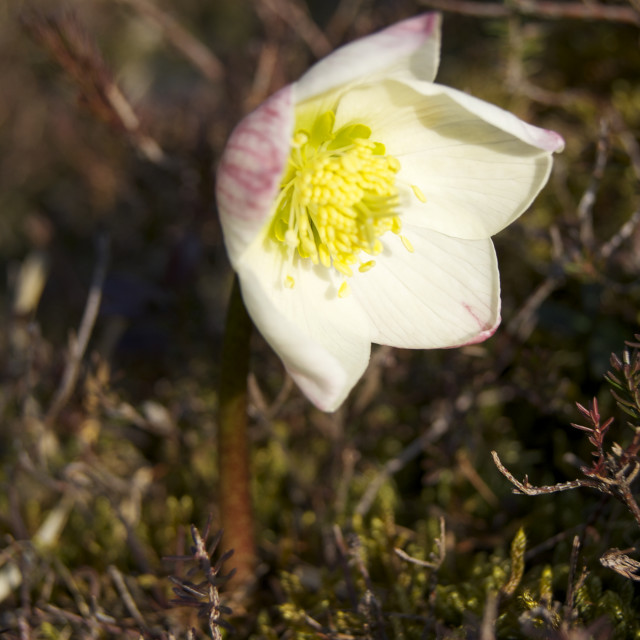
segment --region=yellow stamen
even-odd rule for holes
[[[420,188],[416,185],[411,185],[411,187],[415,195],[418,199],[420,202],[424,203],[428,202],[426,197]]]
[[[350,293],[350,289],[349,285],[345,280],[341,285],[338,292],[338,296],[339,298],[343,298],[347,297]]]
[[[284,286],[289,289],[293,289],[295,285],[295,281],[293,277],[289,275],[287,275],[284,282]]]
[[[343,276],[349,277],[353,275],[352,267],[358,264],[361,251],[373,256],[382,252],[383,245],[380,239],[387,231],[400,235],[401,227],[398,211],[400,200],[396,183],[396,175],[400,169],[400,163],[394,156],[385,155],[384,145],[369,139],[372,131],[363,124],[347,125],[334,131],[335,114],[327,112],[315,119],[309,131],[298,130],[293,137],[289,163],[281,184],[281,191],[276,201],[273,219],[268,235],[269,241],[274,241],[290,255],[292,251],[316,265],[334,269]],[[366,272],[376,264],[370,259],[359,266],[359,271]],[[285,286],[292,288],[294,283],[287,276]],[[342,283],[341,291],[348,291]]]
[[[409,239],[405,236],[401,234],[400,238],[404,246],[410,253],[414,253],[414,248],[412,244]]]
[[[374,267],[376,263],[374,260],[371,260],[361,264],[359,267],[359,271],[364,273],[368,271]]]

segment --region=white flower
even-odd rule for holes
[[[500,321],[499,273],[491,236],[518,218],[546,183],[551,169],[553,152],[564,148],[560,135],[528,125],[508,112],[453,89],[433,83],[439,62],[440,14],[423,14],[342,47],[315,65],[296,82],[277,92],[236,127],[223,154],[217,177],[217,202],[229,257],[239,277],[244,302],[257,328],[280,356],[288,372],[315,405],[330,412],[338,407],[366,369],[372,342],[406,348],[441,348],[477,343],[493,335]]]

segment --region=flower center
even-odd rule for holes
[[[375,260],[359,258],[362,252],[371,256],[379,254],[383,247],[379,238],[388,231],[399,234],[401,227],[398,211],[399,198],[395,179],[401,165],[396,158],[385,154],[385,145],[370,140],[371,130],[363,124],[347,125],[333,132],[335,117],[334,112],[328,112],[317,118],[310,132],[300,130],[295,133],[287,170],[283,179],[269,236],[300,256],[328,268],[332,267],[345,276],[353,276],[352,268],[359,262],[359,271],[367,271],[375,265]]]

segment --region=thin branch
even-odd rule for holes
[[[635,551],[635,549],[620,550],[615,548],[607,551],[600,559],[601,564],[606,567],[633,581],[640,581],[640,563],[626,555],[630,551]]]
[[[394,548],[394,552],[403,560],[422,567],[430,569],[437,569],[438,565],[437,563],[425,561],[411,556],[401,549],[399,548]]]
[[[140,121],[131,105],[114,80],[112,74],[93,40],[80,23],[74,13],[66,12],[45,16],[36,11],[25,11],[20,16],[21,23],[26,32],[36,43],[45,48],[72,81],[78,87],[83,103],[96,118],[107,123],[117,130],[127,132],[130,141],[147,161],[160,164],[165,158],[164,153],[156,141],[143,132]]]
[[[341,42],[346,32],[353,23],[357,16],[363,1],[364,0],[341,0],[330,19],[325,30],[326,35],[331,42],[336,43]]]
[[[368,486],[355,509],[355,513],[361,516],[365,515],[371,507],[379,490],[386,480],[394,474],[401,470],[407,463],[419,455],[423,450],[426,444],[429,444],[439,437],[447,428],[446,420],[442,419],[434,422],[432,426],[412,442],[396,457],[386,463],[383,468]]]
[[[640,224],[640,207],[633,212],[629,218],[611,238],[604,244],[600,247],[599,252],[600,256],[604,259],[609,258],[621,245],[625,241],[631,237]]]
[[[333,47],[323,32],[311,18],[306,9],[306,5],[301,5],[291,0],[258,0],[262,5],[278,16],[295,31],[295,32],[307,45],[316,58],[322,58],[332,51]]]
[[[587,249],[592,249],[594,245],[593,222],[593,218],[592,214],[598,190],[605,170],[609,149],[609,143],[608,139],[609,131],[609,124],[605,118],[600,121],[600,129],[594,166],[588,187],[582,196],[578,206],[577,213],[579,228],[580,240],[583,246]]]
[[[511,13],[508,7],[500,3],[489,3],[460,0],[421,0],[420,4],[427,7],[442,11],[447,11],[464,15],[469,15],[477,17],[496,18],[508,17]]]
[[[380,640],[388,640],[384,628],[384,621],[382,615],[382,608],[374,592],[374,586],[367,567],[363,559],[362,546],[360,538],[353,534],[349,550],[351,557],[355,563],[363,579],[366,586],[366,590],[364,596],[359,602],[358,610],[363,613],[376,633],[375,637],[380,638]]]
[[[579,535],[575,535],[573,539],[569,565],[569,573],[567,583],[568,583],[565,604],[565,617],[568,618],[568,617],[574,609],[574,600],[576,589],[576,585],[575,578],[581,544]]]
[[[518,340],[524,342],[534,330],[537,322],[537,312],[547,298],[564,283],[564,276],[556,275],[549,275],[545,279],[533,292],[509,322],[506,328],[507,332],[517,337]]]
[[[425,561],[411,556],[401,549],[399,548],[394,548],[394,552],[402,559],[413,564],[430,569],[437,570],[441,567],[445,559],[446,555],[445,530],[445,522],[444,517],[440,517],[440,536],[436,539],[437,555],[432,553],[431,555],[434,561]]]
[[[620,113],[616,109],[612,109],[609,114],[616,133],[630,160],[636,179],[640,182],[640,144],[634,132],[629,129]]]
[[[635,462],[635,468],[627,478],[624,474],[624,469],[619,472],[616,476],[617,483],[615,484],[616,490],[614,494],[622,500],[634,517],[638,525],[640,526],[640,508],[633,495],[630,489],[630,483],[635,477],[638,471],[639,463]]]
[[[576,480],[558,484],[538,487],[530,484],[526,475],[523,483],[519,481],[504,467],[496,451],[492,451],[491,454],[498,470],[515,486],[514,493],[519,493],[532,496],[555,493],[575,489],[581,487],[589,487],[602,490],[601,486],[597,482],[589,480]]]
[[[497,497],[480,475],[474,467],[469,459],[468,453],[464,450],[460,450],[456,456],[456,461],[458,462],[459,468],[462,474],[472,485],[476,490],[489,505],[495,508],[499,508],[499,501]]]
[[[349,552],[339,525],[334,524],[333,529],[334,536],[336,543],[336,548],[339,562],[343,573],[347,594],[354,609],[357,607],[358,599],[356,588],[349,567],[348,558]]]
[[[489,591],[487,594],[480,632],[480,640],[496,640],[495,630],[498,613],[499,598],[497,593]]]
[[[149,628],[145,621],[130,592],[121,573],[114,565],[110,565],[107,570],[126,608],[142,630],[147,631]]]
[[[477,2],[461,0],[420,0],[422,5],[435,9],[471,16],[491,18],[503,18],[514,14],[518,14],[546,19],[561,19],[594,20],[617,22],[640,26],[640,14],[635,8],[620,6],[613,6],[596,3],[581,3],[577,2],[561,3],[544,1],[536,2],[532,0],[513,0],[509,4]]]
[[[250,92],[245,102],[245,108],[249,111],[253,109],[266,99],[270,92],[272,84],[277,67],[280,48],[276,42],[266,41],[262,43]]]
[[[222,537],[222,531],[217,532],[207,550],[206,543],[211,525],[211,515],[202,534],[194,525],[190,526],[193,543],[191,547],[191,555],[168,557],[163,559],[176,562],[191,561],[197,564],[186,574],[188,578],[199,572],[204,580],[196,584],[187,579],[170,576],[170,580],[177,585],[173,590],[176,597],[171,601],[172,605],[189,607],[197,609],[200,617],[205,618],[213,640],[222,640],[221,628],[232,628],[221,616],[233,613],[231,609],[221,604],[219,588],[227,583],[235,573],[235,568],[225,575],[220,573],[224,563],[233,555],[233,550],[222,554],[213,566],[211,562],[211,558],[219,544]]]
[[[80,366],[96,321],[102,298],[102,289],[106,275],[109,256],[109,236],[101,233],[97,241],[97,258],[92,280],[79,330],[77,336],[71,339],[67,363],[59,387],[46,415],[46,420],[49,424],[56,418],[67,402],[75,387],[78,378]]]
[[[225,74],[224,67],[211,50],[186,29],[171,15],[149,0],[118,0],[119,2],[129,5],[151,22],[161,29],[168,42],[188,60],[209,80],[213,82],[220,82]]]
[[[141,123],[132,106],[118,86],[114,83],[109,85],[105,89],[105,96],[125,129],[129,134],[133,143],[144,158],[153,163],[158,164],[162,163],[165,159],[165,155],[162,149],[154,139],[142,132],[141,127]]]

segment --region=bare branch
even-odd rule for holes
[[[60,385],[46,415],[46,421],[50,423],[56,418],[68,400],[75,387],[78,378],[80,366],[96,321],[101,302],[103,285],[106,275],[109,253],[109,237],[105,234],[98,236],[97,247],[97,259],[91,284],[79,330],[77,336],[71,340],[67,362]]]
[[[117,130],[126,132],[130,141],[149,162],[159,163],[164,160],[164,153],[155,140],[142,131],[141,124],[133,108],[115,82],[112,75],[94,42],[73,13],[69,12],[51,16],[44,16],[34,11],[21,13],[21,24],[25,30],[37,44],[45,48],[78,88],[84,104],[96,118],[107,123]]]
[[[330,41],[334,43],[340,42],[343,38],[347,30],[353,23],[364,0],[341,0],[328,23],[325,32]]]
[[[444,562],[446,554],[445,533],[445,521],[442,516],[440,519],[440,534],[439,538],[435,540],[438,551],[437,555],[431,554],[433,561],[425,561],[411,556],[401,549],[399,548],[394,548],[394,552],[402,559],[406,561],[429,569],[438,570]]]
[[[148,626],[145,621],[130,592],[126,585],[124,578],[119,570],[114,565],[110,565],[107,570],[116,587],[125,606],[140,628],[144,630],[148,630]]]
[[[577,212],[578,221],[580,226],[580,239],[584,247],[588,249],[592,249],[594,245],[593,222],[592,214],[598,189],[603,176],[607,160],[609,148],[608,133],[609,135],[609,124],[604,117],[600,123],[600,131],[597,146],[596,158],[588,187],[584,193],[580,201]]]
[[[576,480],[558,484],[538,487],[530,484],[526,475],[523,482],[519,482],[502,464],[496,451],[492,451],[491,454],[498,470],[515,486],[514,493],[519,493],[532,496],[539,495],[548,494],[575,489],[581,487],[589,487],[603,490],[597,482],[589,480]]]
[[[307,45],[316,58],[322,58],[332,51],[333,47],[323,32],[312,19],[306,9],[306,5],[302,5],[291,0],[259,0],[260,3],[269,10],[277,15],[296,32],[299,36]]]
[[[640,224],[640,207],[633,212],[629,218],[609,240],[600,247],[599,252],[600,256],[604,259],[609,258],[621,245],[625,241],[631,237]]]
[[[507,325],[507,332],[517,337],[520,341],[524,342],[533,331],[537,323],[537,314],[539,309],[546,299],[564,283],[564,276],[554,275],[549,275],[545,279],[532,293],[513,317]]]
[[[172,16],[150,0],[118,0],[119,2],[129,5],[151,22],[159,27],[170,44],[195,66],[207,79],[213,82],[220,82],[225,74],[224,67],[211,50],[186,29]]]
[[[374,480],[370,483],[355,509],[355,513],[362,516],[368,512],[380,488],[388,478],[399,471],[411,460],[420,454],[425,445],[437,439],[447,428],[447,422],[443,419],[435,421],[432,426],[412,442],[395,458],[387,462]]]
[[[635,548],[624,550],[620,550],[614,548],[607,551],[600,559],[601,564],[606,567],[633,581],[640,581],[640,563],[626,555],[628,552],[637,550]]]
[[[514,14],[518,14],[546,19],[598,20],[631,24],[640,26],[640,13],[635,9],[630,7],[606,5],[594,2],[584,3],[575,2],[565,3],[542,1],[536,2],[532,0],[514,0],[508,4],[477,2],[461,0],[421,0],[421,5],[440,10],[479,17],[494,18],[502,18]]]

